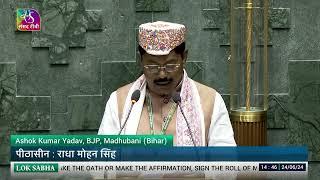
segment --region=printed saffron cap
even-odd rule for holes
[[[161,21],[160,21],[155,22],[142,24],[139,26],[139,44],[148,54],[155,55],[167,55],[169,54],[171,50],[178,46],[185,41],[186,29],[184,25],[180,24]]]

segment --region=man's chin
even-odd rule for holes
[[[161,96],[166,95],[171,95],[172,93],[171,87],[169,86],[158,86],[152,91],[155,93]]]

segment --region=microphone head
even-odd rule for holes
[[[134,104],[135,103],[139,100],[140,96],[140,90],[135,90],[132,94],[131,98],[131,102]]]
[[[181,98],[180,94],[176,92],[176,94],[175,92],[173,96],[172,97],[173,101],[178,104],[179,103],[181,102]]]

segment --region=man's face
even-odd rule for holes
[[[179,54],[178,55],[175,51],[171,51],[168,55],[159,56],[151,55],[146,53],[142,55],[142,61],[143,71],[146,78],[148,87],[150,91],[159,95],[170,95],[174,92],[176,87],[182,79],[183,73],[183,69],[186,59],[187,53],[186,51],[183,55]],[[157,66],[160,66],[159,70]]]

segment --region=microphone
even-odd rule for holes
[[[189,122],[188,122],[183,110],[180,104],[181,104],[181,97],[179,93],[175,93],[172,97],[173,101],[178,104],[180,110],[186,122],[189,132],[190,135],[194,146],[196,146],[194,138],[190,127]]]
[[[132,109],[134,104],[139,100],[140,96],[140,90],[136,90],[132,93],[131,100],[131,105],[128,113],[124,123],[121,127],[119,132],[118,135],[120,135],[126,124]]]

